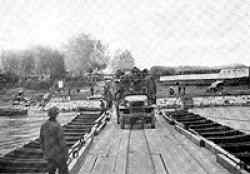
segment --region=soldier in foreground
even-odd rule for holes
[[[58,117],[59,111],[57,107],[53,107],[49,109],[48,113],[49,119],[41,126],[40,133],[40,142],[44,157],[48,162],[48,168],[49,174],[55,174],[57,168],[58,170],[59,168],[59,174],[68,174],[67,160],[68,156],[68,152],[64,137],[63,129],[57,121],[56,119],[57,115]]]

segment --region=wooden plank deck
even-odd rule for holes
[[[90,149],[80,170],[79,174],[156,174],[229,174],[229,172],[217,163],[215,156],[207,150],[194,144],[184,136],[176,131],[174,128],[167,124],[163,118],[159,116],[157,119],[156,129],[141,129],[137,128],[121,130],[113,117],[104,130],[96,137]]]

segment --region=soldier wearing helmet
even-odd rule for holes
[[[147,88],[147,94],[149,98],[153,105],[154,104],[156,103],[156,94],[157,90],[156,83],[154,79],[151,75],[147,74],[145,78],[145,85]]]
[[[59,174],[68,174],[67,160],[68,158],[68,151],[64,137],[63,129],[57,121],[56,119],[59,113],[59,109],[57,107],[53,107],[48,110],[48,114],[49,118],[41,127],[40,132],[40,141],[42,152],[43,150],[44,157],[48,162],[48,170],[49,174],[55,174],[56,169],[59,169]]]
[[[134,92],[140,92],[142,89],[142,82],[141,84],[142,80],[142,74],[140,70],[136,67],[134,67],[131,71],[132,74],[131,77],[132,75],[131,80],[131,87]]]

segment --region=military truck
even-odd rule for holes
[[[119,119],[120,127],[122,129],[124,129],[126,123],[132,124],[135,123],[140,120],[143,127],[144,127],[144,124],[146,124],[150,123],[151,128],[155,128],[155,122],[156,120],[154,111],[155,105],[150,103],[148,96],[145,94],[127,94],[129,95],[125,95],[119,106],[119,110],[116,112],[119,112],[119,116],[116,118]]]
[[[117,122],[123,130],[127,122],[131,124],[136,123],[139,119],[143,125],[146,123],[151,123],[151,127],[155,129],[155,118],[154,111],[156,95],[156,84],[153,77],[145,71],[141,71],[135,67],[128,73],[120,76],[116,83],[115,102],[117,117]]]

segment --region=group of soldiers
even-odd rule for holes
[[[115,79],[113,83],[110,82],[105,84],[104,89],[104,96],[108,102],[110,107],[112,104],[112,100],[113,100],[119,103],[120,100],[127,94],[145,94],[148,96],[149,100],[151,103],[149,104],[155,104],[156,102],[156,84],[154,79],[149,73],[147,69],[143,69],[142,71],[136,67],[134,67],[134,68],[126,73],[120,70],[117,71],[115,75]]]

